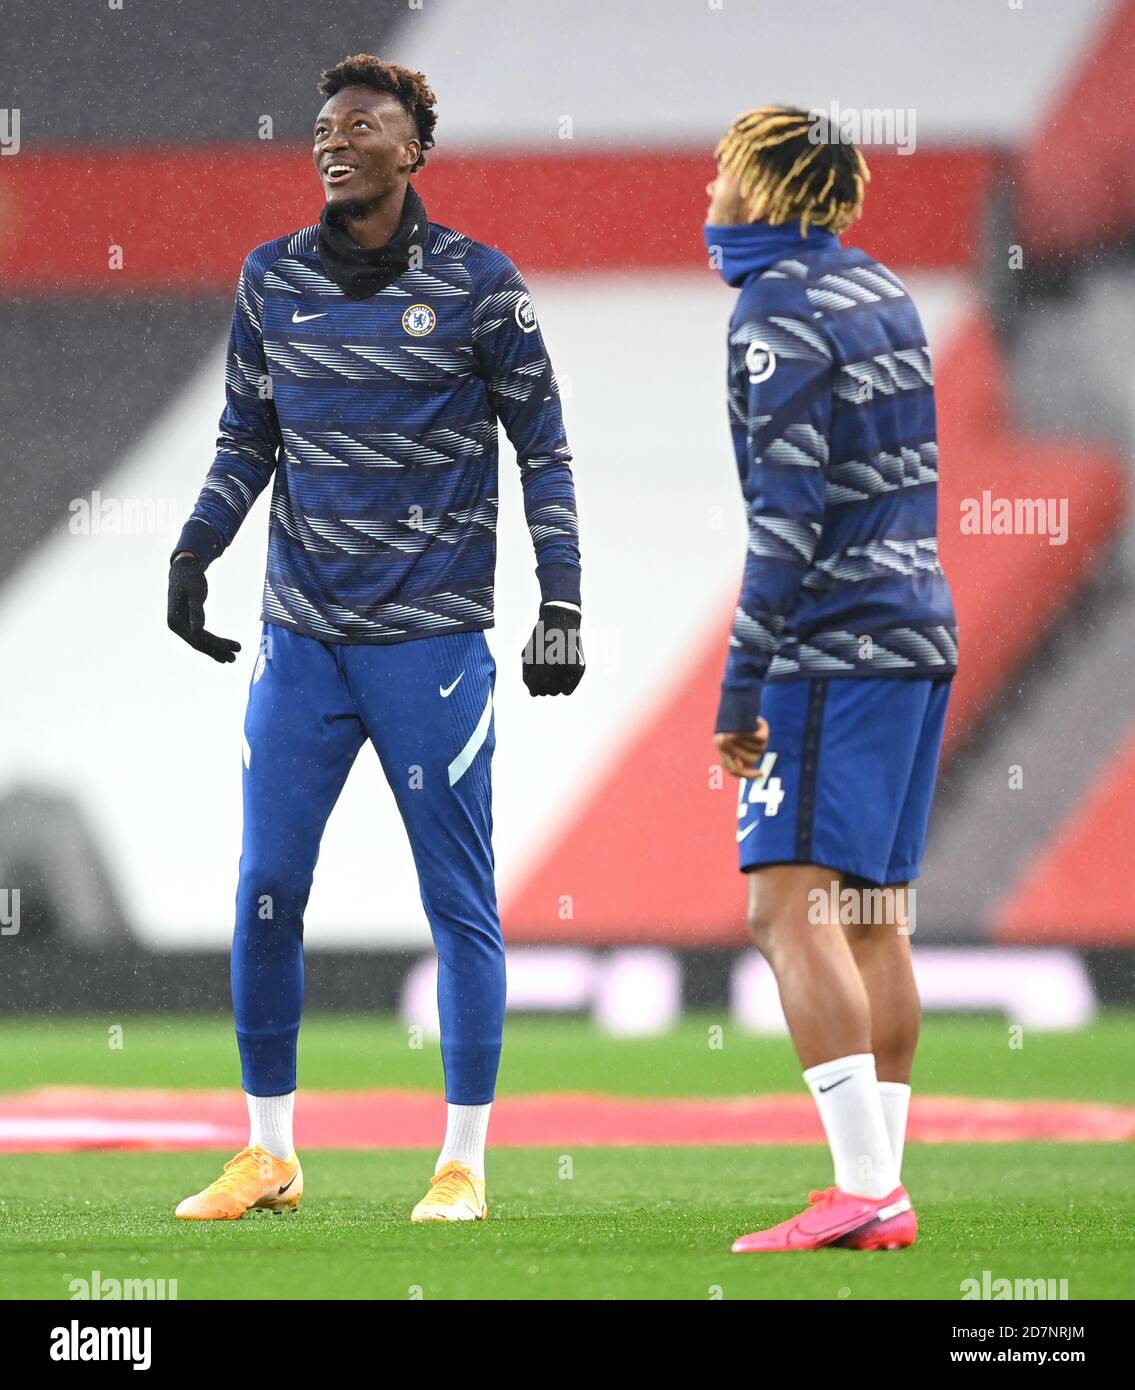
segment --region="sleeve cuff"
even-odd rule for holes
[[[565,563],[539,565],[536,571],[541,593],[541,602],[546,603],[559,600],[581,606],[580,584],[581,580],[581,571],[579,566]]]
[[[743,687],[723,687],[715,727],[715,733],[732,733],[745,732],[755,729],[759,717],[762,683],[757,682]]]
[[[206,567],[222,553],[225,548],[225,542],[218,532],[208,523],[196,518],[191,518],[183,528],[170,558],[186,550],[197,556]]]

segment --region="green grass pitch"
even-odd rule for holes
[[[174,1202],[214,1176],[222,1155],[216,1153],[9,1155],[0,1156],[0,1298],[66,1299],[72,1278],[176,1279],[178,1298],[511,1299],[959,1299],[966,1278],[1067,1279],[1070,1299],[1126,1299],[1135,1291],[1135,1154],[1129,1144],[909,1145],[903,1175],[918,1205],[923,1235],[909,1252],[736,1257],[727,1252],[732,1237],[785,1216],[800,1206],[808,1186],[830,1182],[829,1161],[819,1147],[537,1148],[491,1153],[489,1223],[411,1227],[407,1211],[426,1187],[433,1151],[304,1151],[306,1203],[296,1216],[252,1215],[237,1223],[179,1223],[171,1217]],[[736,1095],[800,1089],[798,1069],[786,1042],[746,1038],[725,1025],[723,1048],[707,1045],[714,1017],[696,1014],[666,1038],[629,1042],[606,1041],[582,1021],[512,1020],[501,1091],[596,1090],[632,1095]],[[0,1091],[49,1084],[210,1087],[234,1084],[233,1045],[223,1019],[9,1019],[0,1026]],[[926,1093],[1135,1102],[1135,1016],[1112,1012],[1083,1034],[1026,1036],[1015,1049],[1001,1020],[929,1020],[915,1084]],[[395,1020],[312,1016],[301,1044],[301,1087],[347,1089],[365,1086],[437,1086],[437,1047],[414,1050]],[[123,1026],[122,1049],[108,1048],[108,1027]]]

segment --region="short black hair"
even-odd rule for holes
[[[419,171],[426,164],[426,152],[435,146],[433,135],[437,119],[435,108],[436,98],[424,75],[394,63],[388,63],[373,55],[363,53],[345,58],[332,67],[321,72],[318,90],[328,98],[347,87],[360,86],[393,96],[414,120],[422,152],[410,172]]]

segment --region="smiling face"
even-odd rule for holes
[[[315,121],[313,157],[329,205],[371,206],[405,183],[410,171],[422,152],[412,116],[393,96],[360,86],[345,87],[327,100]]]

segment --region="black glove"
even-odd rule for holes
[[[539,619],[522,654],[523,681],[532,696],[571,694],[579,684],[586,667],[580,637],[581,614],[573,609],[544,604],[539,611]]]
[[[184,554],[172,560],[169,577],[167,619],[169,628],[194,648],[222,663],[232,662],[241,648],[238,642],[213,635],[204,629],[204,604],[208,590],[204,566],[194,554]]]

